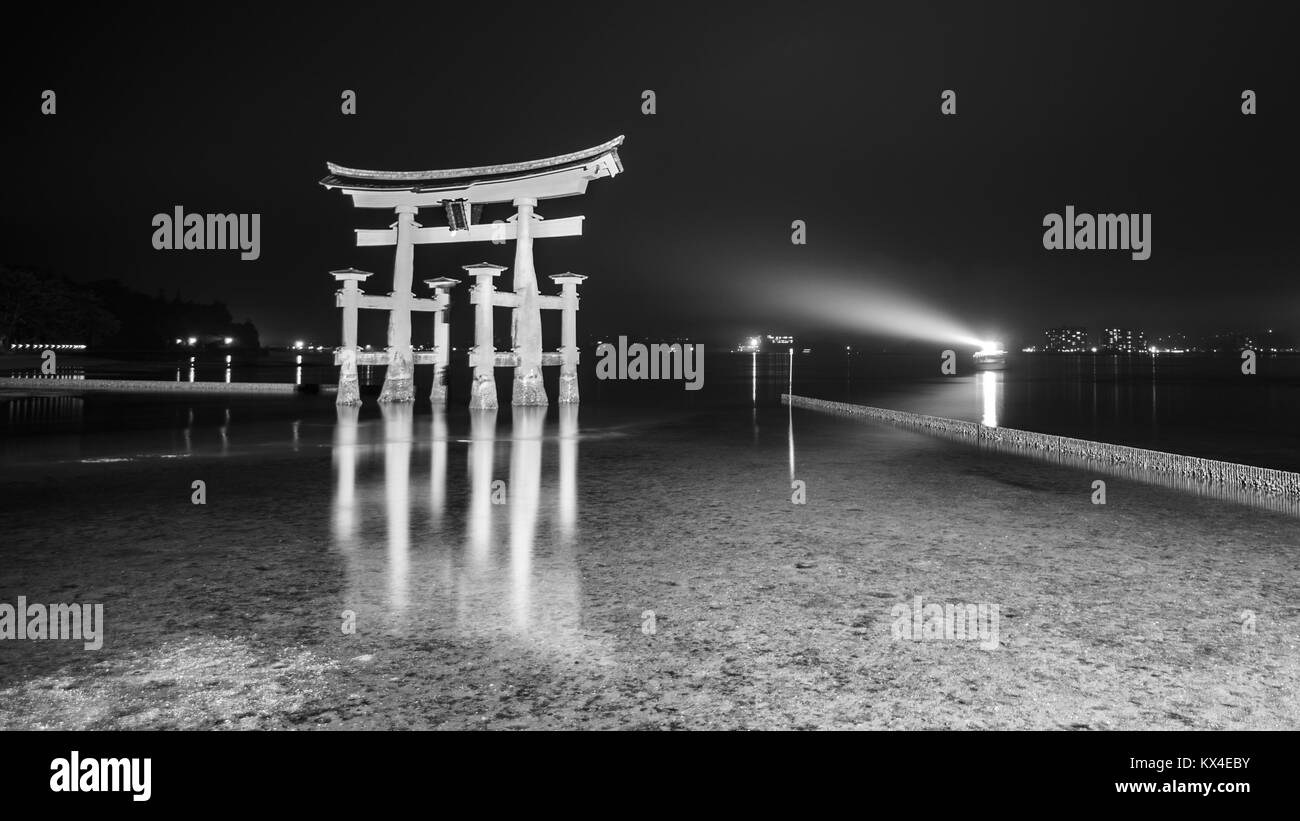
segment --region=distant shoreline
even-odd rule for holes
[[[334,385],[301,385],[277,382],[220,382],[68,378],[54,377],[28,377],[22,378],[0,377],[0,390],[16,390],[30,392],[73,392],[92,391],[115,392],[178,393],[245,393],[268,394],[330,393],[338,388]]]

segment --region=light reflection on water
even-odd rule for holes
[[[548,408],[514,408],[450,415],[436,408],[430,417],[415,413],[410,405],[382,405],[380,422],[362,421],[358,407],[339,407],[333,441],[334,486],[331,534],[334,546],[345,558],[348,598],[362,618],[365,613],[390,625],[410,625],[430,619],[469,632],[505,633],[549,642],[581,640],[578,616],[580,587],[574,552],[578,513],[577,467],[579,439],[577,406],[559,406],[548,425]],[[451,477],[462,453],[467,483]],[[427,425],[427,437],[415,427]]]
[[[384,453],[384,497],[386,512],[384,520],[387,536],[387,555],[389,590],[388,602],[396,613],[405,610],[408,604],[410,537],[410,493],[412,438],[414,431],[414,410],[412,405],[405,403],[380,404],[383,419]]]
[[[1002,372],[989,370],[980,373],[978,384],[982,409],[981,423],[989,427],[996,427],[998,423],[998,418],[1001,400],[1001,388]]]
[[[793,405],[787,405],[788,429],[788,453],[789,477],[792,483],[795,479],[795,445],[794,436]]]
[[[85,403],[81,397],[55,394],[20,397],[5,402],[9,427],[23,427],[31,423],[42,423],[63,420],[78,420],[84,415]]]
[[[485,567],[491,547],[491,532],[492,528],[491,501],[497,410],[470,410],[471,439],[468,461],[470,496],[470,513],[467,530],[471,566],[480,569]]]

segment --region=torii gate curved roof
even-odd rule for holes
[[[585,150],[527,162],[427,171],[384,171],[353,168],[327,163],[330,174],[319,182],[328,189],[340,189],[352,196],[357,207],[434,206],[447,200],[465,199],[474,204],[508,202],[521,197],[544,199],[583,194],[590,180],[619,174],[623,169],[617,151],[625,138],[621,136]]]

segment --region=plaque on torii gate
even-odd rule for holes
[[[591,180],[615,176],[623,170],[617,151],[623,136],[589,149],[531,162],[441,170],[397,172],[351,168],[328,163],[330,174],[319,182],[328,189],[338,189],[350,196],[357,208],[393,209],[398,220],[385,229],[357,229],[358,247],[396,245],[387,346],[384,357],[388,366],[380,402],[397,402],[414,400],[410,317],[412,308],[413,246],[419,244],[516,241],[512,293],[484,297],[490,322],[491,305],[511,305],[512,350],[506,364],[513,367],[512,405],[546,405],[548,401],[542,379],[542,365],[561,364],[561,402],[578,402],[576,331],[570,326],[577,303],[577,274],[556,278],[564,288],[564,296],[547,298],[539,294],[532,249],[533,239],[582,235],[583,216],[544,220],[534,211],[539,201],[583,194]],[[562,352],[557,355],[543,354],[540,312],[543,307],[563,308],[567,322]],[[507,222],[474,223],[480,206],[510,202],[517,211]],[[476,360],[471,352],[476,374],[470,401],[495,406],[495,386],[490,400],[481,394],[486,351]],[[447,215],[447,226],[424,227],[415,220],[420,208],[435,209]],[[494,366],[503,364],[494,352]]]

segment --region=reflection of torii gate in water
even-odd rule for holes
[[[393,292],[386,297],[364,295],[357,286],[368,274],[350,269],[333,274],[343,285],[336,304],[344,309],[344,340],[335,357],[340,367],[338,404],[360,403],[356,364],[388,365],[380,402],[408,402],[414,400],[413,373],[414,364],[435,364],[433,402],[445,402],[445,369],[448,363],[446,324],[441,319],[450,299],[449,291],[458,281],[445,278],[425,281],[436,290],[434,299],[416,299],[412,292],[414,244],[516,241],[513,293],[495,292],[491,280],[505,268],[484,263],[465,267],[477,280],[470,299],[477,305],[474,349],[469,354],[474,373],[470,402],[472,408],[497,408],[493,367],[514,367],[512,405],[548,405],[541,368],[548,365],[560,365],[560,403],[578,403],[576,326],[577,286],[584,277],[571,273],[550,277],[564,287],[560,296],[540,296],[533,262],[532,239],[582,235],[582,216],[545,221],[533,211],[540,200],[584,194],[590,180],[615,176],[623,170],[617,152],[622,136],[584,151],[524,163],[416,172],[391,172],[348,168],[329,163],[330,175],[321,180],[323,187],[343,190],[358,208],[394,209],[398,220],[387,229],[357,229],[357,246],[396,245]],[[366,353],[357,349],[356,314],[358,308],[380,308],[390,310],[387,346],[384,352]],[[435,311],[435,350],[430,354],[414,354],[411,343],[411,311]],[[558,309],[563,311],[562,344],[557,353],[542,353],[541,309]],[[512,308],[512,351],[497,353],[492,346],[492,307]],[[510,202],[518,211],[507,222],[477,223],[483,205]],[[423,227],[414,220],[420,208],[435,208],[446,214],[447,226]]]

